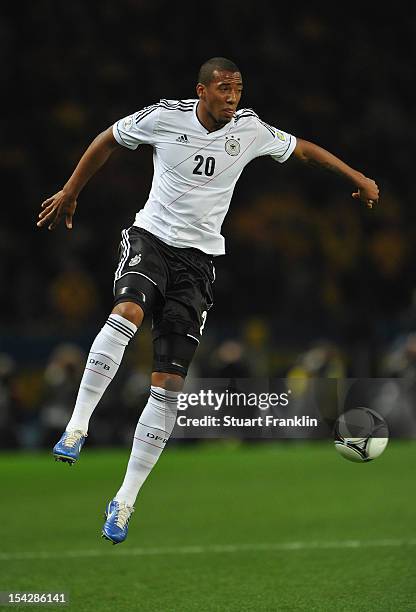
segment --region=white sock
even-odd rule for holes
[[[91,347],[72,416],[66,428],[67,431],[74,430],[80,430],[86,433],[88,429],[89,420],[95,408],[117,371],[128,343],[133,337],[138,328],[131,322],[118,314],[111,314],[95,339]]]
[[[149,399],[141,415],[135,431],[131,454],[123,483],[115,497],[116,501],[123,501],[129,506],[133,507],[139,490],[157,461],[169,438],[175,425],[177,412],[177,399],[179,392],[172,391],[152,386]]]

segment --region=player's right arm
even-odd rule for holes
[[[64,215],[67,229],[72,229],[72,220],[77,204],[77,197],[86,184],[103,165],[108,159],[114,150],[121,146],[114,137],[112,127],[110,127],[95,138],[82,156],[72,175],[62,189],[55,194],[44,201],[41,206],[42,210],[39,215],[37,226],[40,227],[47,225],[49,230],[54,229]]]

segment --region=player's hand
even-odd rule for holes
[[[62,190],[44,201],[41,205],[42,210],[38,216],[37,226],[40,227],[47,225],[49,230],[53,230],[58,224],[64,215],[67,229],[72,229],[72,220],[77,204],[77,200],[72,196]]]
[[[357,191],[352,193],[352,197],[360,200],[365,203],[367,207],[371,209],[374,205],[378,203],[379,195],[379,189],[377,185],[374,180],[364,177],[362,183],[357,187]]]

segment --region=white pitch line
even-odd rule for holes
[[[187,546],[179,547],[139,548],[119,548],[113,553],[119,556],[152,556],[175,555],[186,555],[216,553],[261,552],[270,552],[329,549],[343,549],[395,547],[407,547],[416,545],[416,538],[406,539],[354,540],[334,541],[307,541],[272,543],[216,545]],[[77,550],[59,552],[55,551],[11,552],[0,553],[0,561],[25,560],[45,560],[99,557],[107,556],[113,552],[113,547],[108,548],[108,542],[103,544],[103,549]]]

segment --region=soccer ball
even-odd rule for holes
[[[345,458],[354,462],[368,462],[380,456],[387,446],[389,437],[389,432],[387,424],[383,417],[373,410],[368,408],[360,407],[348,411],[341,415],[337,420],[334,432],[334,441],[336,450]]]

